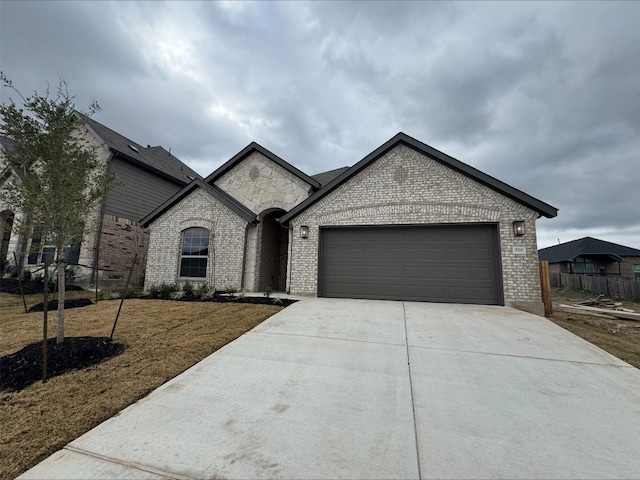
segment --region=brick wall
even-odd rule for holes
[[[151,230],[145,282],[145,288],[162,283],[182,283],[188,279],[179,276],[181,245],[181,231],[191,227],[201,227],[210,230],[209,251],[206,277],[202,279],[189,279],[193,283],[206,282],[208,286],[221,290],[228,288],[240,289],[242,278],[242,271],[246,222],[226,206],[202,190],[197,189],[170,209],[150,225]]]
[[[297,232],[301,225],[308,225],[310,229],[309,239],[305,240],[294,234],[292,241],[291,256],[290,292],[296,294],[317,295],[318,244],[319,226],[358,225],[465,223],[489,222],[498,224],[505,304],[540,312],[541,300],[535,227],[537,213],[509,199],[463,175],[401,144],[392,150],[292,220],[293,231]],[[516,220],[525,220],[526,236],[514,237],[512,223]],[[524,247],[525,254],[514,253],[514,247]]]
[[[100,289],[124,288],[130,270],[133,264],[133,270],[129,287],[142,287],[144,283],[146,258],[149,241],[149,229],[138,226],[137,222],[109,215],[104,215],[100,245],[98,284]],[[137,253],[135,264],[132,263]]]

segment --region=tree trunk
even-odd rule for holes
[[[58,309],[57,332],[57,344],[63,343],[64,339],[64,307],[66,287],[65,282],[65,263],[61,261],[58,265]]]

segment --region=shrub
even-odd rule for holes
[[[264,296],[268,298],[269,298],[273,291],[272,287],[268,286],[267,286],[264,292]]]
[[[162,282],[158,288],[158,297],[164,299],[168,299],[172,298],[172,294],[181,291],[179,287],[176,283],[169,284]]]
[[[170,299],[175,300],[180,300],[184,298],[185,296],[185,292],[181,291],[174,291],[170,293]]]
[[[188,281],[186,281],[182,286],[182,291],[186,297],[193,297],[194,295],[194,286]]]
[[[238,291],[235,287],[227,286],[225,289],[225,293],[232,295],[236,294]]]
[[[208,287],[206,283],[204,283],[201,285],[193,291],[193,296],[197,299],[201,299],[205,298],[208,292]]]

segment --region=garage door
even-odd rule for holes
[[[320,235],[320,248],[318,294],[325,297],[360,298],[483,304],[502,304],[502,293],[496,225],[451,225],[446,226],[358,227],[322,227]]]

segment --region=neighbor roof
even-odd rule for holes
[[[7,151],[11,151],[16,143],[16,141],[15,140],[5,136],[0,136],[0,145]]]
[[[212,183],[254,152],[258,152],[300,179],[307,183],[315,189],[320,188],[320,183],[316,180],[298,169],[260,145],[255,142],[252,142],[240,152],[235,155],[228,161],[204,179],[208,183]]]
[[[281,217],[280,222],[285,223],[296,216],[371,164],[397,146],[404,145],[466,176],[531,209],[548,218],[556,217],[557,213],[556,208],[529,195],[476,169],[405,134],[400,132],[349,169],[340,174],[320,190],[309,197],[286,214]]]
[[[601,240],[590,237],[585,237],[580,239],[541,249],[538,252],[540,260],[545,260],[551,263],[555,263],[572,261],[579,256],[601,256],[605,255],[619,258],[631,256],[636,257],[640,257],[640,250]]]
[[[162,176],[172,179],[178,183],[185,185],[189,183],[193,180],[202,177],[172,154],[160,146],[149,147],[145,147],[122,135],[89,117],[80,114],[89,126],[107,145],[109,149],[117,155],[148,170],[154,171]]]
[[[218,187],[214,185],[207,184],[202,179],[198,178],[182,189],[146,216],[140,220],[141,225],[146,227],[158,217],[164,213],[189,194],[198,188],[202,188],[206,192],[220,201],[248,222],[256,222],[257,218],[256,214]]]

